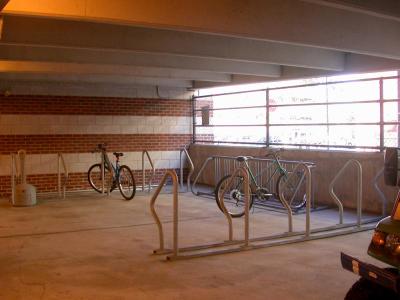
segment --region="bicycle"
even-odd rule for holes
[[[253,157],[239,156],[235,159],[244,165],[249,174],[250,184],[250,198],[249,207],[251,208],[256,200],[263,202],[273,199],[280,200],[280,189],[285,182],[284,196],[292,210],[296,211],[304,207],[307,201],[305,191],[305,174],[300,171],[293,175],[283,167],[277,154],[274,152],[267,155],[273,157],[272,164],[270,167],[263,170],[258,174],[254,175],[247,161]],[[244,197],[243,176],[236,175],[231,184],[227,189],[224,195],[224,205],[229,214],[234,218],[243,216],[245,208]],[[218,183],[215,190],[215,199],[220,210],[223,212],[222,205],[220,200],[222,196],[221,194],[229,182],[231,175],[226,175]],[[270,175],[263,186],[257,183],[257,178],[262,176],[266,173]],[[266,187],[273,185],[273,180],[277,177],[274,193]],[[287,182],[288,178],[291,181]]]
[[[126,200],[131,200],[135,196],[136,188],[135,182],[133,174],[131,170],[128,166],[119,164],[119,158],[124,154],[120,152],[114,152],[113,154],[116,158],[115,166],[111,163],[107,154],[106,148],[106,144],[98,144],[94,152],[101,152],[103,165],[104,169],[104,181],[108,183],[112,181],[111,185],[107,184],[106,187],[111,192],[118,187],[121,194]],[[102,172],[101,163],[98,163],[91,166],[88,171],[88,180],[91,187],[97,192],[102,193],[103,189]]]

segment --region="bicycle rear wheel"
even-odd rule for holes
[[[283,192],[286,200],[291,208],[296,211],[302,208],[306,205],[307,198],[306,197],[306,182],[304,172],[298,171],[296,174],[292,176],[292,172],[288,172],[287,174],[281,174],[277,181],[276,186],[276,192],[279,199],[280,197],[280,190],[286,182],[286,184]]]
[[[101,168],[101,164],[99,163],[91,166],[88,171],[87,175],[88,177],[88,181],[91,187],[96,191],[100,193],[102,193],[102,187]],[[109,177],[111,176],[108,168],[106,166],[105,169],[105,190],[107,187],[107,182],[111,182],[108,180],[112,179]],[[112,191],[112,188],[109,190]]]
[[[122,196],[127,200],[130,200],[135,196],[136,188],[135,182],[133,174],[131,170],[128,166],[124,165],[122,165],[119,170],[118,187],[120,191]]]
[[[229,214],[234,218],[243,216],[245,212],[245,199],[244,184],[244,180],[242,176],[237,176],[233,179],[232,183],[226,190],[224,195],[221,194],[229,182],[231,175],[227,175],[221,179],[217,185],[215,192],[216,202],[220,210],[223,212],[222,205],[224,205]],[[249,186],[250,192],[250,199],[249,208],[251,208],[253,204],[253,195]],[[222,196],[224,200],[224,204],[221,203]]]

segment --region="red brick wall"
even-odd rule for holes
[[[41,96],[31,95],[14,95],[12,96],[0,96],[0,115],[16,115],[20,117],[26,115],[37,115],[39,123],[40,116],[63,115],[121,116],[166,117],[191,117],[192,107],[191,101],[185,100],[144,99],[85,97]],[[125,152],[139,152],[143,150],[154,151],[177,151],[192,140],[192,134],[162,134],[158,133],[150,134],[45,134],[38,131],[37,134],[16,134],[10,133],[0,134],[0,154],[8,155],[21,149],[27,150],[27,154],[53,154],[58,152],[67,153],[87,153],[92,152],[98,143],[107,143],[108,152],[118,151]],[[57,174],[44,174],[36,175],[28,174],[28,182],[36,186],[39,192],[57,192]],[[80,190],[90,188],[87,179],[87,175],[84,171],[77,173],[70,173],[67,190]],[[11,192],[10,176],[0,175],[0,196],[8,196]],[[142,185],[142,171],[135,170],[134,174],[137,185]],[[156,176],[153,182],[157,183],[165,172],[165,167],[157,170]],[[150,171],[146,170],[147,178]]]
[[[84,97],[39,96],[25,96],[20,95],[4,96],[0,96],[0,114],[26,114],[77,115],[121,115],[144,116],[189,116],[192,114],[191,109],[191,102],[187,100],[173,100],[114,98]]]
[[[145,149],[149,151],[156,150],[179,150],[182,146],[191,142],[192,135],[186,134],[121,134],[95,135],[90,135],[0,135],[0,154],[7,154],[18,151],[20,149],[25,149],[28,154],[45,154],[61,152],[66,153],[81,153],[94,151],[95,146],[99,143],[106,143],[108,151],[141,151]]]

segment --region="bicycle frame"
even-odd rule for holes
[[[116,159],[115,167],[110,160],[108,155],[104,147],[99,145],[97,149],[101,150],[101,161],[102,175],[103,185],[102,189],[104,193],[104,180],[105,176],[104,175],[106,170],[108,169],[111,174],[112,180],[111,187],[119,176],[119,158]],[[107,194],[109,190],[107,187]]]
[[[248,171],[249,172],[250,180],[258,190],[261,186],[257,184],[257,180],[256,178],[261,176],[266,172],[274,168],[274,170],[268,179],[266,183],[266,185],[268,185],[278,171],[281,174],[285,174],[286,176],[287,172],[286,169],[282,166],[279,160],[275,154],[270,154],[274,156],[274,163],[268,168],[261,171],[261,173],[254,175],[246,159],[244,162],[245,166],[245,167]]]

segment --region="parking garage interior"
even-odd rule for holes
[[[0,0],[0,299],[278,299],[343,299],[359,277],[341,267],[341,252],[383,268],[388,266],[367,254],[376,223],[395,212],[398,189],[384,181],[386,148],[400,148],[400,5],[398,1],[291,0],[209,1],[38,0],[33,2],[18,0]]]

